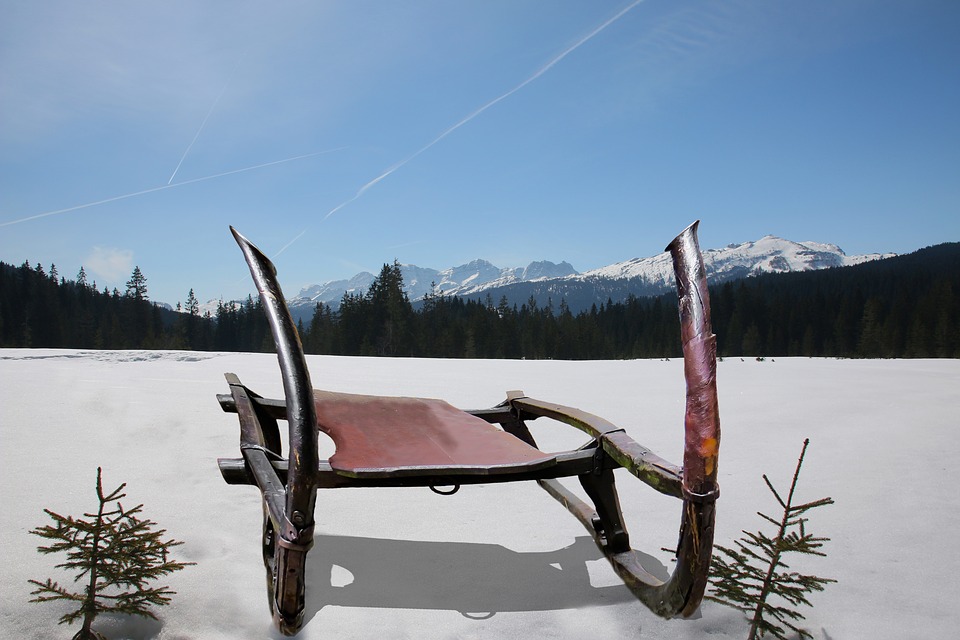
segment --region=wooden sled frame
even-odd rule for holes
[[[720,434],[716,384],[716,342],[711,330],[708,294],[695,222],[669,244],[677,280],[685,378],[687,385],[683,468],[665,461],[602,418],[576,409],[528,398],[520,392],[508,392],[506,400],[492,409],[462,412],[435,400],[381,398],[314,391],[302,348],[270,260],[231,226],[259,291],[274,336],[284,386],[285,400],[264,399],[244,386],[235,374],[226,374],[231,393],[217,396],[222,408],[239,416],[241,457],[217,461],[226,483],[256,485],[263,495],[264,515],[262,546],[270,608],[277,628],[287,636],[298,632],[304,621],[306,556],[313,544],[317,489],[349,487],[429,487],[440,494],[455,491],[460,485],[534,480],[578,518],[635,597],[661,617],[688,616],[697,610],[705,589],[713,545],[719,440]],[[357,464],[337,464],[337,456],[365,434],[347,424],[334,437],[338,452],[328,460],[318,458],[318,429],[327,430],[337,419],[318,415],[318,410],[362,411],[378,406],[402,415],[408,409],[442,415],[438,425],[444,436],[457,434],[461,425],[481,440],[465,440],[468,462],[395,464],[378,462],[376,455],[392,455],[394,450],[374,445],[371,452],[360,446]],[[666,582],[645,571],[631,548],[618,497],[613,470],[621,467],[658,491],[683,500],[682,515],[674,572]],[[579,428],[592,439],[580,449],[558,454],[540,453],[525,421],[545,417]],[[401,423],[391,426],[410,443],[401,442],[417,460],[431,443],[418,439],[417,430],[425,427]],[[477,462],[469,456],[488,447],[520,450],[516,457]],[[593,504],[587,504],[556,479],[576,476]],[[288,454],[283,457],[278,420],[288,421]],[[477,428],[478,419],[495,427]]]

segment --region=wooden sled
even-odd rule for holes
[[[226,483],[256,485],[262,493],[264,508],[262,548],[270,607],[276,627],[289,636],[301,629],[305,611],[305,562],[314,539],[316,490],[346,487],[428,487],[439,493],[450,493],[465,484],[535,481],[580,520],[620,577],[640,601],[661,617],[688,616],[697,610],[705,589],[713,544],[719,436],[716,384],[716,343],[711,327],[705,275],[694,223],[669,244],[677,280],[684,365],[687,390],[683,468],[665,461],[604,419],[574,408],[536,400],[512,390],[501,404],[487,410],[463,411],[437,399],[381,397],[313,390],[301,344],[269,259],[232,227],[262,299],[275,340],[286,399],[264,399],[243,385],[235,374],[225,374],[231,393],[217,396],[223,410],[239,415],[241,458],[218,460]],[[644,570],[631,547],[619,504],[613,470],[623,468],[658,491],[682,500],[682,516],[674,572],[664,582]],[[580,449],[557,454],[540,452],[525,423],[544,416],[584,431],[591,440]],[[328,460],[318,459],[318,430],[332,437],[337,452]],[[593,504],[586,503],[556,479],[575,475]],[[288,453],[282,454],[278,419],[288,421]]]

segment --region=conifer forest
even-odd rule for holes
[[[960,243],[948,243],[904,255],[850,267],[795,273],[761,275],[710,287],[714,323],[720,357],[807,356],[865,358],[899,358],[960,357]],[[412,303],[405,293],[398,263],[385,264],[366,293],[344,296],[337,311],[319,304],[309,320],[298,326],[306,352],[314,354],[435,357],[446,358],[613,359],[679,357],[680,347],[675,294],[602,302],[574,315],[562,299],[539,305],[532,299],[518,305],[503,299],[468,300],[436,294]],[[0,347],[103,349],[168,349],[210,351],[273,352],[273,344],[260,301],[250,296],[243,303],[220,302],[215,312],[201,313],[192,288],[177,312],[150,302],[146,276],[136,267],[124,292],[101,290],[89,283],[82,267],[74,281],[60,276],[54,266],[0,264]]]

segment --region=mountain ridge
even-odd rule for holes
[[[476,299],[489,296],[498,302],[504,296],[510,304],[525,302],[531,295],[539,304],[558,303],[563,299],[574,313],[598,302],[623,299],[630,295],[657,295],[673,289],[672,258],[665,252],[654,256],[632,259],[579,273],[569,262],[534,261],[525,267],[500,268],[482,258],[442,270],[407,264],[400,265],[406,292],[414,304],[433,293]],[[760,274],[805,271],[853,265],[897,255],[889,252],[849,256],[837,245],[812,241],[796,242],[767,234],[758,240],[730,244],[723,248],[703,250],[709,283],[713,284]],[[362,272],[349,279],[331,281],[302,288],[288,303],[295,318],[309,317],[318,302],[336,309],[344,294],[364,293],[376,277],[368,272]]]

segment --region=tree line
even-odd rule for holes
[[[73,281],[59,275],[54,264],[47,270],[39,263],[32,267],[27,260],[19,268],[0,262],[0,347],[72,348],[87,349],[169,349],[239,351],[263,351],[272,349],[268,327],[261,308],[249,297],[245,306],[235,303],[220,303],[215,314],[199,312],[199,303],[191,288],[185,306],[178,303],[176,311],[151,302],[148,295],[147,278],[136,266],[122,294],[117,288],[98,290],[95,282],[89,282],[83,266]]]
[[[957,327],[960,307],[960,242],[925,249],[909,255],[850,267],[810,272],[762,275],[710,287],[713,320],[720,356],[923,357],[960,357]],[[525,304],[509,304],[506,299],[469,300],[437,294],[412,304],[405,292],[398,262],[384,266],[366,293],[345,294],[337,311],[319,303],[310,320],[297,325],[306,351],[315,354],[471,358],[586,359],[659,358],[680,356],[676,295],[610,300],[574,315],[562,300],[541,305],[531,297]],[[53,264],[49,270],[26,263],[17,268],[0,262],[0,346],[117,349],[137,348],[272,352],[273,342],[260,301],[249,296],[244,303],[220,303],[215,313],[201,314],[193,289],[175,312],[149,302],[144,274],[135,269],[124,293],[96,289],[81,270],[75,281],[59,277]]]

